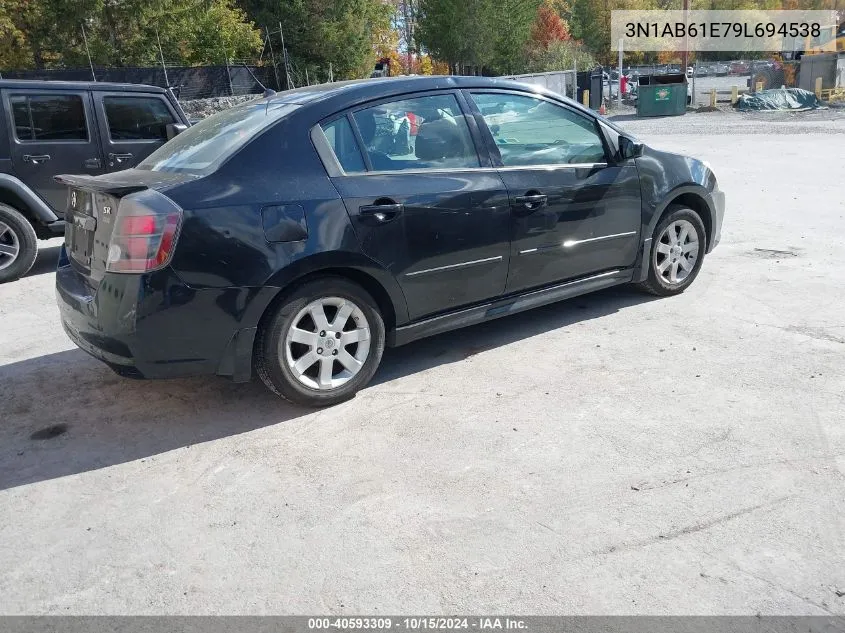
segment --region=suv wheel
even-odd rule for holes
[[[381,360],[385,343],[384,323],[375,301],[359,286],[343,278],[327,277],[307,283],[294,291],[278,308],[275,313],[259,330],[256,346],[255,367],[260,378],[271,391],[294,403],[307,406],[326,406],[336,404],[352,397],[371,380]]]
[[[28,272],[35,260],[37,253],[37,238],[34,229],[28,221],[20,212],[9,206],[0,204],[0,283],[11,281],[19,278]]]
[[[645,291],[658,296],[669,296],[681,293],[693,282],[701,267],[704,257],[706,242],[706,232],[701,218],[693,209],[672,205],[654,230],[649,266],[649,274],[647,280],[637,285]]]

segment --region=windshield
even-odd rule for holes
[[[210,173],[229,157],[259,133],[297,108],[297,104],[283,103],[272,104],[262,100],[241,105],[215,114],[189,128],[159,148],[138,165],[138,169],[166,172],[179,172]]]

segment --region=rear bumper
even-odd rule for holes
[[[239,382],[249,381],[251,374],[252,347],[258,319],[249,308],[249,289],[194,289],[186,285],[169,269],[142,275],[106,274],[95,288],[70,265],[63,246],[56,275],[56,294],[62,325],[69,338],[81,349],[106,364],[121,375],[140,378],[166,378],[210,374],[226,375]]]

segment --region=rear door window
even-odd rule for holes
[[[17,139],[23,142],[66,141],[88,141],[89,136],[86,121],[84,105],[81,97],[77,95],[15,95],[10,98]]]
[[[170,110],[162,99],[155,97],[118,97],[108,96],[103,98],[103,104],[108,124],[109,134],[112,141],[154,140],[167,141],[166,125],[177,122]]]
[[[350,124],[347,118],[343,116],[321,126],[325,136],[344,172],[350,173],[366,172],[365,164]]]
[[[353,115],[373,171],[396,171],[430,169],[476,168],[481,165],[466,121],[455,96],[451,93],[417,97],[385,103],[357,111]]]

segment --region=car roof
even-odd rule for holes
[[[567,104],[593,116],[596,114],[575,101],[535,84],[523,83],[507,79],[488,77],[434,75],[436,76],[409,76],[383,77],[335,82],[303,87],[277,93],[266,99],[272,104],[290,103],[302,106],[319,104],[318,110],[326,112],[339,111],[367,101],[388,98],[409,93],[436,90],[485,88],[490,89],[511,89],[550,96],[558,100],[565,100]]]
[[[141,84],[98,82],[39,80],[0,79],[0,88],[13,89],[48,90],[86,90],[120,92],[131,92],[166,93],[165,89],[161,87]]]

